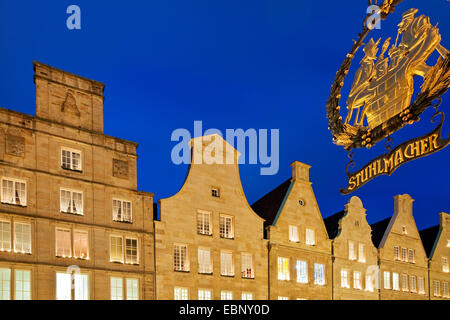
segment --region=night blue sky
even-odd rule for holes
[[[35,115],[35,90],[33,82],[32,60],[36,60],[105,83],[104,126],[106,134],[138,142],[138,188],[156,193],[156,199],[167,197],[177,192],[184,181],[188,165],[174,165],[169,157],[175,143],[170,141],[171,132],[178,127],[193,130],[193,120],[202,120],[204,128],[280,129],[280,170],[276,176],[260,176],[258,165],[241,165],[241,179],[250,204],[292,175],[290,163],[296,160],[312,165],[310,175],[323,217],[341,210],[350,197],[340,195],[339,188],[346,186],[345,166],[348,160],[343,148],[332,144],[325,114],[325,105],[334,76],[360,30],[368,1],[231,0],[103,1],[26,1],[0,0],[0,106]],[[437,224],[439,211],[450,212],[449,164],[450,147],[430,156],[405,164],[390,177],[385,176],[375,179],[354,193],[361,198],[367,210],[367,217],[370,224],[393,214],[393,195],[409,192],[415,200],[414,213],[418,227],[422,228]],[[382,22],[381,30],[374,30],[370,37],[396,37],[396,25],[401,19],[401,13],[411,7],[418,8],[420,13],[429,15],[433,24],[438,21],[444,47],[450,48],[449,2],[442,0],[405,0],[387,20]],[[430,109],[422,115],[420,124],[403,129],[393,136],[395,145],[409,137],[415,137],[431,130]],[[71,4],[80,5],[82,14],[81,30],[71,31],[66,28],[66,8]],[[383,152],[384,141],[374,148],[355,152],[355,159],[359,166]],[[354,61],[344,88],[347,93],[359,60]],[[446,93],[441,107],[450,116],[450,94]],[[443,130],[445,136],[450,130],[450,125],[446,124]]]

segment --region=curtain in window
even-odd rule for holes
[[[88,233],[83,231],[74,231],[74,256],[77,258],[83,259],[87,259],[88,257]]]
[[[9,180],[2,180],[2,202],[13,204],[14,204],[14,182]]]
[[[204,249],[198,249],[199,270],[199,273],[210,273],[212,272],[211,259],[210,254],[210,250]]]
[[[234,275],[234,272],[232,262],[232,253],[228,252],[221,252],[221,274],[224,275]]]
[[[57,229],[56,232],[56,255],[60,257],[71,257],[71,234],[70,230],[61,229]]]
[[[76,274],[74,276],[74,283],[75,287],[74,290],[75,296],[75,300],[88,300],[89,298],[89,290],[88,275]]]
[[[81,214],[83,213],[82,200],[82,194],[77,192],[72,192],[73,202],[73,213],[77,214]]]
[[[56,299],[59,300],[71,300],[71,289],[72,285],[71,274],[65,273],[57,273],[56,276]]]
[[[9,251],[11,248],[11,235],[10,226],[11,226],[10,222],[6,221],[0,221],[0,250],[4,250]]]
[[[71,194],[70,192],[65,190],[61,190],[60,197],[60,211],[69,213],[71,212],[70,208]]]

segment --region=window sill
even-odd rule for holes
[[[186,273],[190,273],[190,270],[175,270],[174,268],[174,272]]]
[[[198,272],[198,274],[203,275],[207,275],[212,276],[213,274],[213,272],[207,273]]]
[[[26,205],[16,204],[5,202],[1,202],[1,204],[11,206],[23,208],[25,208],[28,206]]]
[[[122,261],[110,261],[111,263],[118,264],[124,264],[124,262]]]
[[[225,275],[221,274],[222,277],[233,278],[236,276],[234,275]]]
[[[62,169],[68,171],[80,173],[83,173],[83,171],[81,170],[72,169],[63,167],[61,166]]]
[[[123,220],[119,220],[113,219],[114,222],[123,223],[130,224],[134,223],[131,221]]]
[[[61,213],[69,215],[78,216],[83,216],[83,213],[74,213],[62,211],[60,211]]]
[[[253,280],[256,278],[254,277],[240,277],[243,279],[249,280]]]
[[[234,240],[234,237],[226,237],[220,236],[221,239],[232,240]]]
[[[212,237],[212,232],[211,234],[197,233],[197,235],[203,236],[207,236]]]
[[[27,252],[13,251],[14,254],[26,255],[30,256],[33,254],[31,252]]]

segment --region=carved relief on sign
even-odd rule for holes
[[[11,155],[23,157],[25,152],[25,140],[23,137],[11,135],[6,135],[6,153]]]
[[[117,159],[113,159],[113,176],[126,179],[128,178],[128,161],[119,160]]]
[[[75,98],[71,92],[68,92],[66,96],[66,98],[61,107],[61,111],[66,112],[64,111],[68,111],[74,113],[78,116],[80,116],[80,112],[77,106]]]

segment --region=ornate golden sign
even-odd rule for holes
[[[384,138],[391,142],[391,134],[406,125],[419,121],[419,117],[430,105],[436,109],[434,117],[440,114],[441,122],[429,135],[406,142],[391,151],[389,146],[388,154],[377,158],[355,173],[348,172],[352,159],[347,167],[349,186],[340,191],[345,194],[353,191],[380,174],[391,174],[398,166],[411,160],[437,151],[448,145],[450,139],[441,139],[440,134],[444,113],[438,111],[441,95],[446,92],[450,85],[450,52],[440,44],[441,38],[438,28],[430,23],[430,19],[424,15],[416,16],[418,9],[410,9],[403,13],[395,42],[391,46],[391,38],[387,38],[382,44],[380,54],[378,55],[380,40],[369,40],[363,49],[364,55],[355,74],[351,89],[347,99],[347,112],[344,122],[340,114],[339,102],[344,79],[347,74],[356,51],[363,45],[363,40],[368,34],[370,30],[365,23],[363,31],[347,56],[337,74],[326,106],[330,129],[335,143],[342,146],[350,153],[352,149],[364,147],[369,148]],[[386,0],[380,8],[381,19],[385,19],[400,1]],[[429,141],[427,152],[406,153],[419,141]],[[415,75],[424,78],[421,90],[412,103]],[[425,63],[434,51],[440,55],[434,67]],[[389,159],[401,154],[404,161],[394,161],[395,165],[390,165]],[[367,15],[365,22],[371,15]],[[378,167],[379,162],[383,165]],[[373,165],[377,166],[375,171]]]

